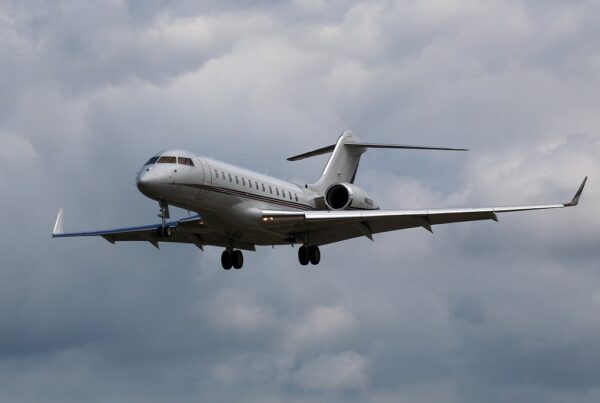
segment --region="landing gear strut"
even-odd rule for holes
[[[302,245],[298,251],[298,258],[301,265],[306,266],[309,262],[314,265],[319,264],[321,255],[320,254],[320,250],[318,246],[314,245]]]
[[[224,270],[229,270],[233,267],[235,269],[241,269],[244,261],[242,252],[239,250],[226,249],[222,254],[221,259],[222,266]]]
[[[167,203],[163,200],[159,200],[160,213],[158,215],[159,218],[161,218],[162,222],[161,226],[157,228],[157,233],[158,237],[171,237],[171,228],[166,225],[167,220],[170,218],[169,207]]]

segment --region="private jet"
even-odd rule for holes
[[[399,210],[382,210],[367,192],[354,183],[362,154],[369,149],[397,149],[467,151],[461,148],[434,147],[390,144],[366,143],[346,130],[334,144],[288,158],[290,162],[324,154],[331,153],[321,176],[316,182],[302,186],[210,158],[181,150],[170,150],[157,153],[144,164],[136,178],[137,187],[145,196],[158,202],[160,223],[140,226],[83,232],[65,233],[63,229],[63,209],[59,211],[52,234],[53,238],[100,236],[111,243],[126,241],[146,241],[158,248],[161,242],[185,243],[194,245],[201,249],[208,245],[224,248],[221,259],[223,269],[241,269],[244,262],[243,251],[255,251],[256,246],[298,245],[298,260],[301,265],[318,265],[321,259],[320,246],[358,237],[366,237],[372,241],[374,234],[390,231],[419,227],[431,232],[434,225],[481,220],[498,220],[497,213],[563,208],[577,206],[588,177],[586,176],[572,200],[566,203],[499,207]],[[183,219],[171,220],[169,205],[197,213]]]

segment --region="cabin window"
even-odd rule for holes
[[[229,181],[232,182],[232,175],[229,173],[228,172]]]
[[[223,180],[227,179],[225,178],[225,174],[222,170],[221,172],[222,178]]]
[[[298,202],[298,197],[296,193],[295,196],[295,201]]]
[[[191,159],[191,158],[182,157],[178,157],[178,163],[182,165],[193,166],[194,166],[193,162]]]
[[[259,186],[258,182],[255,181],[255,185],[257,190],[259,190]]]
[[[177,161],[176,157],[172,156],[160,156],[162,157],[158,158],[157,163],[170,163],[175,164]]]
[[[265,192],[266,192],[265,186],[263,182],[261,185],[262,185],[262,191]]]
[[[219,170],[215,169],[215,177],[218,179],[219,176],[218,171]]]
[[[155,164],[159,157],[155,156],[151,158],[144,164],[144,166],[149,165]]]
[[[272,195],[273,193],[273,191],[271,186],[269,184],[269,190]]]
[[[289,198],[291,200],[292,200],[292,196],[291,192],[288,192]]]
[[[242,178],[242,183],[244,187],[246,184],[245,180],[246,179]]]
[[[276,193],[278,197],[279,195],[279,190],[280,189],[276,188]]]
[[[281,193],[282,193],[282,197],[286,198],[285,197],[285,192],[282,188]]]
[[[236,184],[239,184],[239,181],[238,176],[235,176]]]

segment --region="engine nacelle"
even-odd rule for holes
[[[353,208],[356,209],[373,210],[380,209],[374,201],[364,190],[350,183],[337,183],[328,187],[325,193],[325,202],[328,208],[332,210],[341,210]]]

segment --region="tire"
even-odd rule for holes
[[[318,265],[320,261],[321,257],[320,250],[318,246],[310,246],[308,250],[309,259],[311,264],[316,265]]]
[[[304,266],[308,265],[309,261],[309,254],[308,247],[304,245],[298,249],[298,257],[300,264]]]
[[[232,266],[232,255],[231,251],[227,250],[226,250],[222,252],[221,260],[222,266],[224,270],[230,270]]]
[[[235,269],[241,269],[243,265],[244,261],[242,252],[240,250],[236,250],[232,252],[232,264]]]

